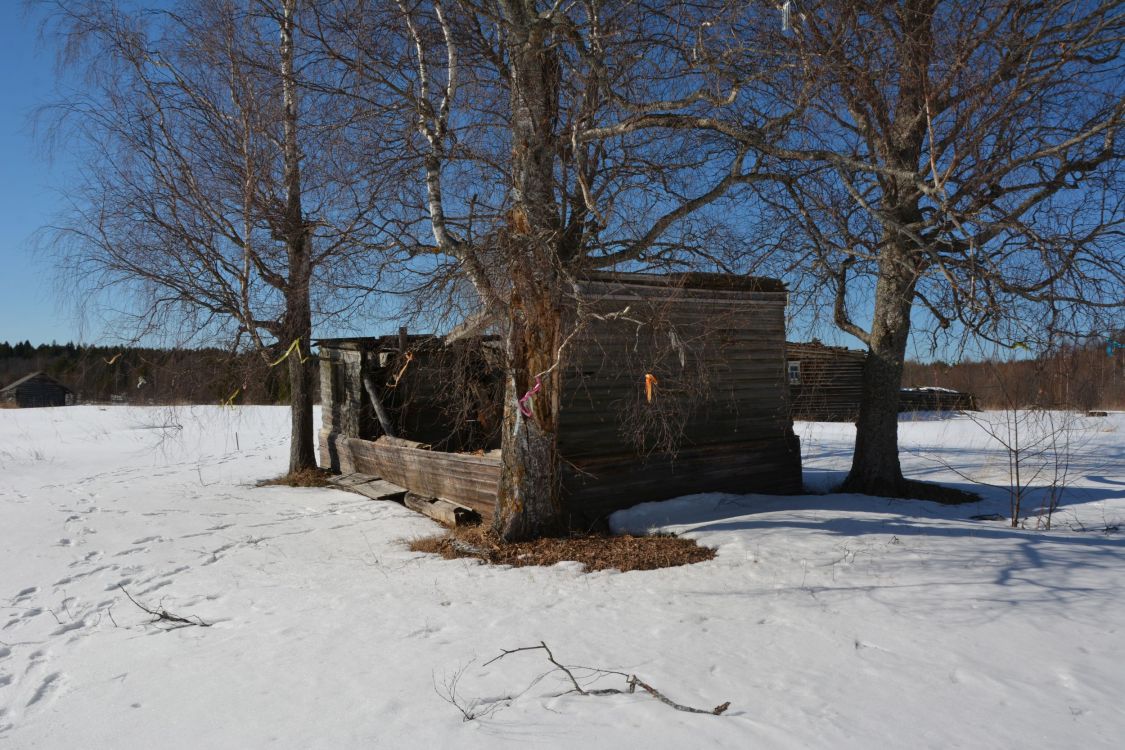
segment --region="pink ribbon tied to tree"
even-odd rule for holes
[[[518,406],[520,411],[523,416],[529,418],[533,416],[533,412],[530,403],[531,398],[541,390],[542,384],[540,377],[536,375],[535,385],[525,393],[523,397],[519,399]]]

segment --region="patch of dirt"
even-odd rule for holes
[[[296,473],[283,475],[276,478],[259,481],[256,486],[260,487],[273,486],[306,487],[324,487],[329,486],[328,479],[333,476],[332,472],[317,468],[306,469]]]
[[[494,532],[482,526],[453,529],[439,535],[412,540],[410,550],[441,555],[444,559],[475,558],[488,563],[515,566],[548,566],[565,561],[576,561],[584,565],[587,571],[614,569],[624,572],[635,570],[648,570],[685,565],[714,559],[715,549],[700,546],[693,540],[668,535],[642,536],[621,535],[617,536],[591,534],[541,539],[530,542],[506,544],[499,541]]]

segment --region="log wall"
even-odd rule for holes
[[[866,356],[865,352],[813,343],[796,343],[790,342],[785,344],[787,362],[800,362],[800,383],[789,382],[793,419],[815,421],[853,421],[857,418],[862,394],[863,375]]]

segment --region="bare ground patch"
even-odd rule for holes
[[[257,483],[257,487],[276,486],[303,487],[325,487],[330,486],[327,480],[333,476],[332,472],[317,468],[301,470],[295,473],[287,474],[271,479],[262,480]]]
[[[576,561],[584,565],[587,571],[614,569],[624,572],[635,570],[648,570],[685,565],[714,559],[716,553],[714,549],[698,545],[694,540],[667,535],[647,536],[616,536],[592,534],[540,539],[530,542],[505,544],[500,542],[491,530],[482,525],[448,530],[444,533],[411,541],[410,550],[441,555],[444,559],[475,558],[488,563],[515,566],[548,566],[565,561]]]

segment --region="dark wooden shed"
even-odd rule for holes
[[[23,408],[61,406],[75,404],[75,395],[73,391],[42,371],[37,371],[23,377],[0,390],[0,405],[5,406]]]
[[[866,352],[827,345],[814,341],[802,343],[788,341],[785,345],[788,380],[794,419],[814,421],[854,421],[859,414]]]
[[[961,392],[951,389],[932,386],[928,387],[913,387],[900,389],[899,412],[938,411],[974,411],[978,410],[975,398],[971,393]]]
[[[585,276],[565,317],[574,333],[563,352],[558,369],[563,382],[559,429],[563,504],[573,527],[586,527],[616,510],[643,502],[708,491],[791,493],[801,490],[800,449],[792,429],[784,350],[786,288],[777,280],[710,274],[619,274],[602,272]],[[486,519],[492,516],[500,474],[499,433],[503,395],[500,341],[488,336],[463,337],[453,341],[427,335],[320,340],[323,423],[320,435],[321,464],[338,472],[375,475],[423,496],[439,498],[473,509]],[[389,438],[381,426],[385,419],[395,436]]]

